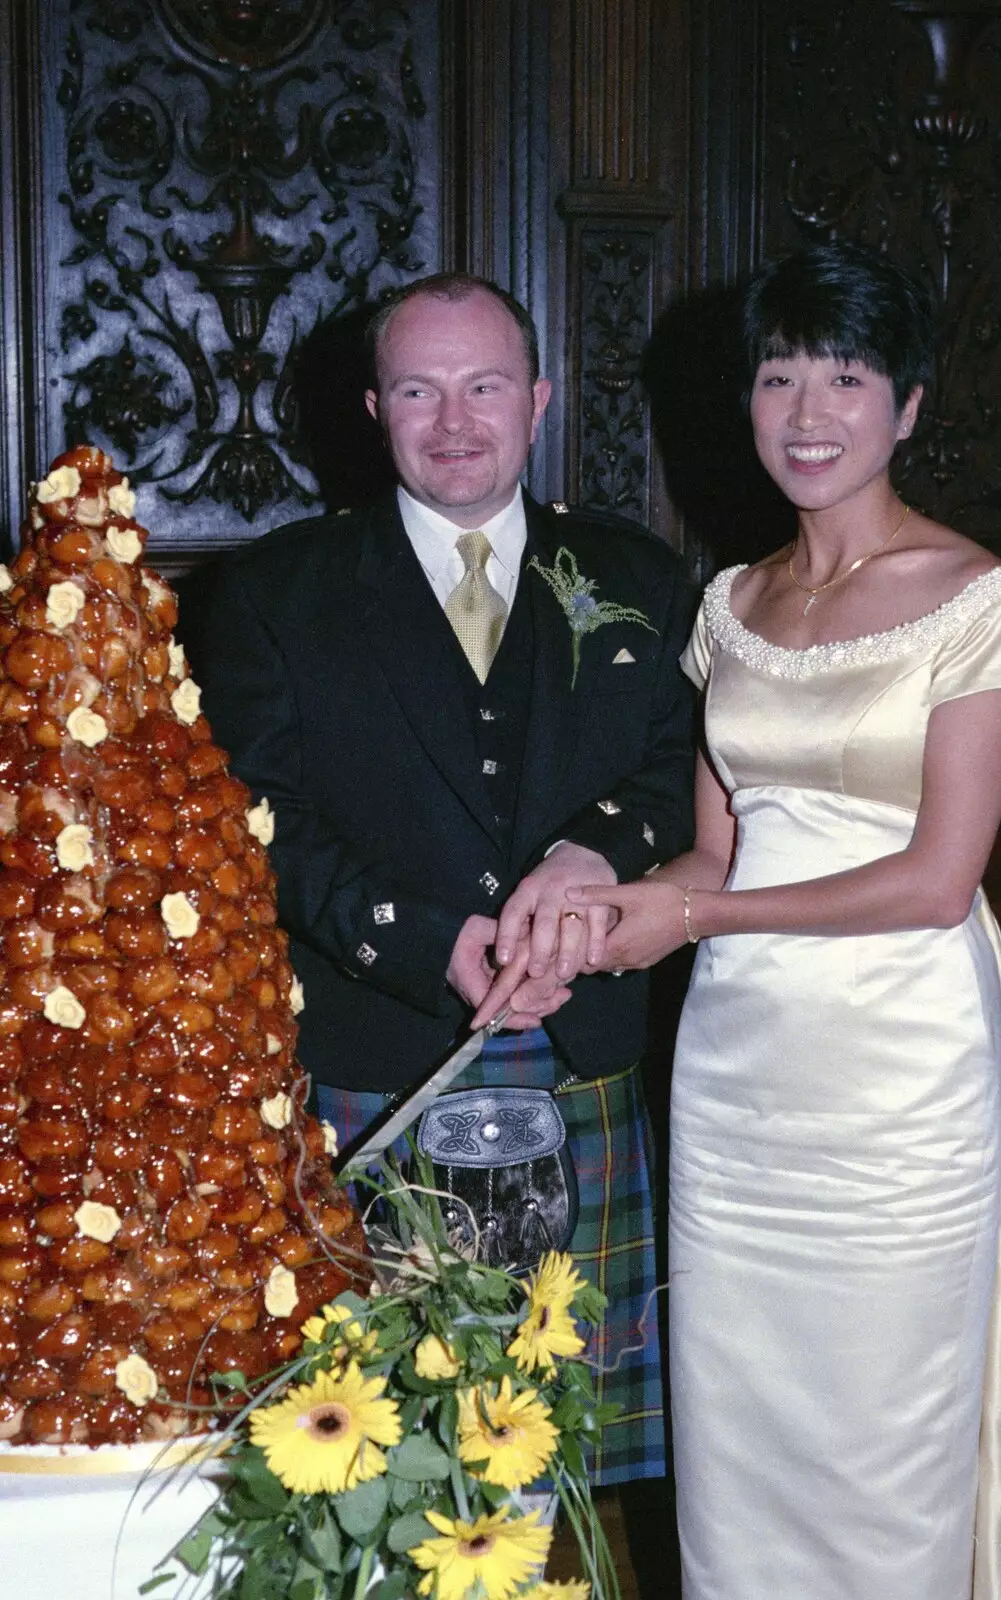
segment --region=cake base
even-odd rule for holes
[[[153,1590],[156,1600],[204,1600],[211,1592],[211,1582],[188,1574],[176,1559],[157,1566],[193,1527],[218,1494],[213,1478],[224,1469],[206,1453],[205,1440],[186,1440],[167,1447],[160,1445],[60,1449],[40,1447],[0,1448],[0,1547],[3,1551],[3,1594],[32,1600],[138,1600],[140,1586],[160,1572],[173,1571],[176,1579]]]

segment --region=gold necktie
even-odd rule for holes
[[[485,681],[500,643],[508,613],[507,604],[489,581],[486,574],[486,562],[492,551],[490,541],[481,530],[460,534],[455,544],[466,570],[445,603],[444,610],[467,657],[481,684]]]

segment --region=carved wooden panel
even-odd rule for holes
[[[22,352],[19,388],[23,467],[36,474],[62,445],[87,438],[106,447],[140,489],[140,509],[160,543],[206,546],[254,535],[315,503],[318,489],[304,447],[298,373],[321,319],[347,316],[388,286],[441,263],[438,214],[437,4],[420,0],[409,10],[372,0],[30,0],[5,0],[7,98],[16,113],[13,162],[22,203],[11,221],[23,259],[34,258],[35,272],[5,286],[4,323]],[[22,484],[7,481],[7,505],[15,517]],[[33,389],[42,402],[41,415],[29,420]]]
[[[576,477],[570,492],[578,502],[625,515],[647,524],[651,514],[652,443],[648,405],[642,375],[643,356],[652,330],[660,226],[577,218],[570,209],[570,267],[575,296],[573,325],[578,333],[570,361],[575,407],[569,439],[571,460],[576,463]],[[564,197],[564,209],[572,207],[573,197]]]
[[[566,418],[567,494],[578,501],[620,512],[652,526],[665,537],[677,536],[653,442],[650,408],[641,368],[659,306],[680,288],[674,223],[683,147],[682,89],[686,62],[683,7],[663,0],[568,0],[554,7],[554,79],[550,103],[569,107],[565,149],[568,181],[557,202],[567,228],[565,244],[567,324],[566,372],[569,397]]]
[[[997,185],[1001,146],[1001,3],[986,0],[848,0],[826,8],[787,0],[768,8],[768,89],[764,126],[764,244],[769,251],[816,239],[851,238],[885,250],[921,275],[935,296],[941,337],[936,381],[914,436],[900,456],[898,479],[902,493],[921,508],[1001,551],[1001,194]]]

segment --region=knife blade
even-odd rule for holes
[[[502,1028],[508,1012],[507,1006],[499,1014],[465,1041],[377,1127],[366,1141],[351,1154],[337,1174],[348,1178],[355,1169],[366,1166],[381,1155],[427,1108],[481,1052],[484,1042]]]

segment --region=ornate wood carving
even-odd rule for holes
[[[613,511],[647,523],[650,517],[651,437],[647,402],[642,377],[643,353],[650,337],[658,242],[656,225],[634,226],[575,218],[571,209],[572,273],[578,292],[577,316],[578,340],[571,367],[574,374],[575,411],[571,454],[577,465],[572,494],[581,503]]]
[[[571,109],[568,145],[570,182],[559,198],[559,209],[567,224],[567,379],[571,398],[566,418],[568,493],[581,502],[613,510],[652,525],[665,536],[673,531],[654,449],[642,364],[657,308],[677,286],[673,226],[678,151],[676,112],[670,93],[683,39],[680,8],[650,0],[588,0],[559,10],[565,30],[553,55],[569,62],[569,78],[554,85],[553,100],[563,89]]]
[[[941,325],[937,381],[912,440],[901,456],[899,478],[909,500],[1001,551],[1001,418],[997,398],[1001,381],[1001,259],[997,242],[1001,228],[997,167],[1001,129],[996,109],[1001,95],[1001,3],[986,0],[845,0],[822,11],[792,2],[775,8],[769,48],[771,67],[765,138],[774,177],[766,186],[769,248],[820,238],[849,237],[883,248],[922,274],[935,296]]]
[[[106,446],[140,487],[140,511],[182,539],[195,525],[164,506],[197,507],[200,543],[239,536],[234,514],[256,533],[317,498],[302,442],[295,374],[300,351],[321,317],[343,317],[408,275],[437,266],[435,114],[428,115],[422,76],[436,72],[436,5],[423,3],[419,31],[407,10],[383,0],[52,0],[45,8],[38,56],[58,64],[57,104],[49,108],[34,225],[46,243],[40,298],[48,336],[42,364],[51,398],[42,455],[86,437]],[[30,74],[41,71],[38,59],[21,63]]]

